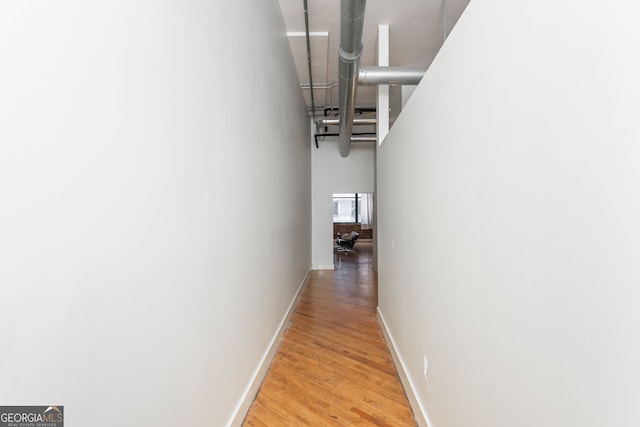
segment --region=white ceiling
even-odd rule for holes
[[[368,0],[366,4],[361,65],[366,66],[376,65],[376,45],[378,25],[388,24],[390,37],[390,66],[413,66],[427,68],[439,50],[445,38],[470,0]],[[314,87],[338,81],[338,51],[340,35],[340,0],[308,0],[308,8],[313,80]],[[279,0],[301,84],[309,84],[309,77],[307,59],[303,0]],[[314,90],[316,107],[332,106],[338,105],[338,86],[326,90],[318,88]],[[359,86],[357,94],[356,105],[360,107],[375,107],[375,86]],[[303,90],[309,106],[311,105],[310,90]]]

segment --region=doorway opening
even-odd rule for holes
[[[334,252],[344,254],[352,253],[356,251],[355,247],[357,242],[361,242],[361,246],[365,245],[369,246],[373,239],[373,193],[334,193],[332,202],[333,216],[333,228]]]

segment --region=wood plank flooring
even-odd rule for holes
[[[244,422],[243,426],[313,426],[338,425],[415,426],[414,418],[376,319],[377,293],[376,277],[372,268],[371,242],[359,242],[356,246],[357,254],[336,255],[336,271],[314,271],[297,304],[289,327],[253,404]]]

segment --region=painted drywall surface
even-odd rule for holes
[[[319,148],[315,148],[315,142],[312,151],[312,264],[314,269],[333,269],[333,242],[331,238],[333,232],[332,205],[332,194],[337,193],[374,193],[374,148],[372,143],[353,143],[349,157],[344,158],[339,155],[337,138],[331,137],[325,137],[325,141],[319,142]]]
[[[631,2],[603,3],[491,0],[471,3],[378,152],[378,231],[380,307],[434,427],[590,426],[639,426],[637,403],[640,398],[640,342],[637,329],[640,322],[640,189],[640,131],[637,113],[640,102],[640,52],[637,47],[640,31],[635,21],[640,7]],[[423,355],[429,359],[428,380],[423,379]]]
[[[77,1],[4,2],[0,7],[0,198],[0,401],[4,404],[64,404],[69,425],[130,426],[223,425],[227,423],[310,264],[310,153],[306,114],[277,1],[216,2],[128,0],[96,3]]]

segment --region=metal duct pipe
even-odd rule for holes
[[[332,89],[334,87],[338,86],[338,82],[332,81],[333,82],[326,83],[322,83],[314,84],[313,88],[315,89],[326,90]],[[310,89],[312,85],[308,84],[300,84],[301,89]]]
[[[305,30],[306,40],[307,56],[308,66],[309,82],[311,102],[311,107],[312,116],[315,117],[315,108],[314,89],[312,75],[311,51],[310,42],[309,20],[308,18],[308,7],[307,0],[303,1],[304,8]]]
[[[351,136],[350,139],[351,142],[377,142],[377,137],[375,136]]]
[[[339,125],[339,118],[320,118],[315,121],[320,126],[324,126]],[[354,118],[352,124],[355,125],[374,125],[378,122],[376,118]]]
[[[340,156],[345,157],[349,156],[356,94],[359,62],[362,51],[362,37],[366,0],[341,0],[341,39],[339,51],[339,95],[340,117],[339,131],[340,135],[339,146]]]
[[[379,67],[371,66],[369,67],[361,67],[359,71],[358,80],[358,84],[363,85],[391,85],[395,84],[402,85],[417,85],[420,81],[425,73],[424,69],[409,67]]]

